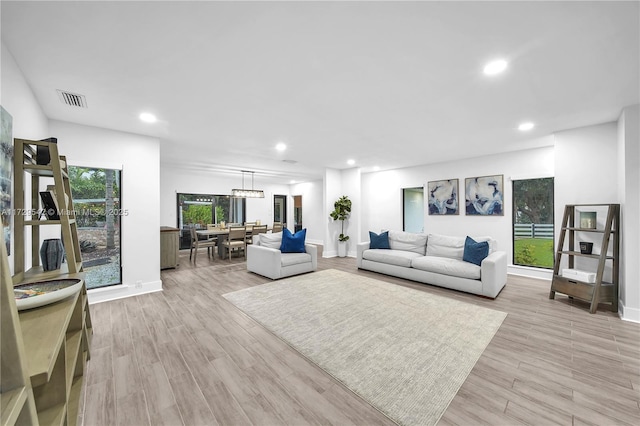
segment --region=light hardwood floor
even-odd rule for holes
[[[95,331],[79,421],[86,425],[299,425],[310,424],[337,425],[393,425],[391,421],[222,298],[221,294],[270,281],[246,271],[243,259],[226,261],[199,256],[197,267],[188,261],[188,252],[182,252],[179,269],[162,271],[164,291],[90,306]],[[602,310],[589,315],[587,305],[558,294],[555,300],[548,300],[548,282],[512,276],[496,301],[355,269],[355,259],[319,259],[319,269],[333,268],[507,312],[506,319],[442,417],[440,425],[519,425],[587,425],[640,424],[640,325],[621,321],[616,314]]]

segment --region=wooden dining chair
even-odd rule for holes
[[[246,231],[245,227],[241,226],[242,227],[230,227],[229,232],[227,239],[222,242],[222,247],[226,248],[226,252],[230,262],[231,260],[231,255],[234,249],[240,251],[238,250],[242,250],[246,259]]]
[[[272,232],[274,233],[281,232],[283,228],[283,224],[280,222],[275,222],[273,223]]]
[[[267,225],[254,225],[252,228],[251,234],[247,234],[247,244],[252,244],[253,240],[253,236],[263,233],[267,233],[268,228]]]
[[[196,262],[198,250],[201,248],[207,248],[209,258],[212,258],[212,255],[215,256],[215,251],[212,252],[212,248],[216,247],[216,240],[211,239],[203,240],[199,240],[195,227],[191,226],[190,229],[191,236],[190,257],[190,261],[193,254],[193,259],[194,263]]]

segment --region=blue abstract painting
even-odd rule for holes
[[[458,193],[459,183],[458,179],[451,179],[447,180],[441,180],[428,182],[428,215],[455,215],[459,214],[459,200]]]
[[[469,178],[465,178],[465,199],[466,215],[500,216],[504,215],[503,200],[504,202],[503,183],[503,175],[488,176]]]

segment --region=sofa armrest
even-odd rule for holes
[[[281,277],[281,254],[280,250],[266,247],[254,244],[247,245],[247,270],[267,277],[271,279],[277,279]]]
[[[357,244],[357,267],[361,269],[363,256],[364,251],[369,249],[370,245],[370,242],[363,242]]]
[[[309,244],[305,244],[305,249],[306,253],[310,254],[312,259],[313,272],[317,270],[317,246],[315,245]]]
[[[482,293],[485,296],[495,298],[507,282],[507,256],[505,252],[501,251],[495,251],[484,259],[481,264],[481,271]]]

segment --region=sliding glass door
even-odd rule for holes
[[[197,229],[206,229],[208,224],[219,224],[223,222],[227,224],[235,223],[244,224],[246,215],[246,199],[232,197],[228,195],[200,194],[177,193],[177,227],[181,230],[180,249],[190,248],[191,240],[189,228],[193,226]]]

